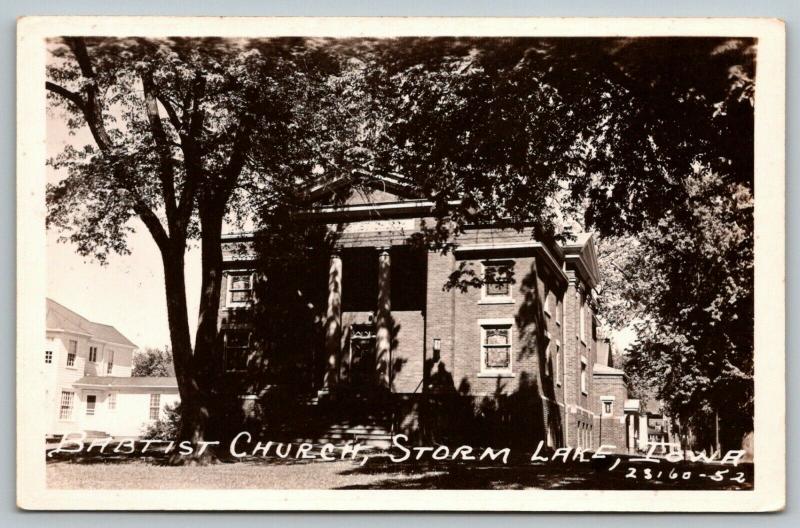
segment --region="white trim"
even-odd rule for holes
[[[513,370],[513,346],[514,318],[492,318],[490,319],[479,319],[478,323],[480,334],[479,352],[480,368],[477,377],[497,378],[498,377],[514,377]],[[485,352],[484,348],[485,342],[485,333],[486,327],[494,327],[492,326],[508,327],[509,331],[508,335],[509,339],[508,347],[509,351],[509,366],[505,369],[486,369],[485,364]]]
[[[514,302],[513,298],[502,296],[497,296],[494,299],[495,296],[490,296],[480,299],[477,304],[482,305],[513,305],[515,301]],[[483,295],[483,291],[484,287],[482,290]]]
[[[170,390],[178,393],[178,385],[128,385],[110,384],[82,383],[76,382],[72,384],[75,388],[88,389],[103,389],[112,390],[119,392],[124,392],[133,389],[147,389]]]

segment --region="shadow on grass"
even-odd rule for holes
[[[336,489],[523,489],[529,488],[578,490],[585,489],[632,490],[666,489],[681,490],[752,490],[753,474],[753,464],[742,464],[736,468],[711,464],[681,463],[675,464],[664,461],[657,463],[628,462],[624,457],[616,467],[610,467],[612,458],[604,461],[579,462],[515,463],[504,465],[498,463],[423,461],[393,463],[387,460],[371,460],[363,466],[342,472],[342,476],[363,475],[386,476],[368,484],[342,486]],[[725,471],[719,481],[711,480],[717,471]]]

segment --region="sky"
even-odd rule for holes
[[[166,312],[166,304],[161,259],[157,246],[142,223],[137,220],[133,225],[136,231],[128,240],[131,256],[110,255],[106,266],[78,255],[71,243],[58,243],[59,233],[51,230],[47,235],[47,296],[94,322],[113,325],[139,347],[163,347],[170,343]],[[58,154],[68,142],[79,147],[92,141],[88,131],[84,130],[72,136],[68,135],[66,124],[59,113],[48,112],[47,120],[48,156]],[[190,249],[186,257],[187,302],[192,336],[196,327],[200,289],[200,251],[196,247]],[[48,166],[48,182],[53,183],[65,176]]]

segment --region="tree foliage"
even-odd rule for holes
[[[150,376],[157,377],[169,377],[174,376],[174,370],[173,359],[169,347],[162,349],[149,347],[142,351],[134,354],[133,359],[133,366],[131,375],[135,377],[146,377]]]
[[[451,240],[465,225],[478,223],[528,229],[538,238],[560,237],[560,224],[572,217],[607,239],[601,252],[608,321],[619,328],[634,320],[640,339],[627,360],[628,375],[644,391],[655,393],[675,416],[720,414],[734,436],[752,427],[753,309],[753,110],[756,42],[745,39],[420,39],[377,46],[367,75],[386,116],[375,157],[377,164],[411,178],[437,205],[437,225],[428,234],[431,240]]]

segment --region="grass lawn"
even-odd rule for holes
[[[167,465],[157,457],[138,457],[60,456],[47,462],[47,487],[67,489],[185,489],[189,488],[238,489],[524,489],[532,488],[547,489],[752,489],[753,464],[743,464],[736,468],[714,464],[632,463],[623,458],[618,466],[610,470],[608,462],[568,463],[553,462],[532,464],[525,459],[509,460],[508,464],[497,462],[431,461],[392,463],[385,457],[373,457],[362,466],[351,461],[308,461],[289,458],[246,458],[236,462],[220,462],[206,466],[176,467]],[[719,482],[710,478],[718,471],[728,469]]]

